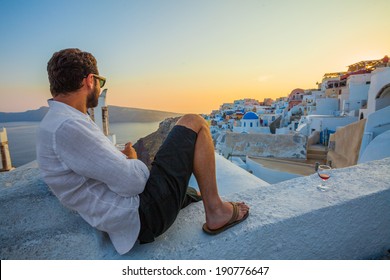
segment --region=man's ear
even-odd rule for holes
[[[93,75],[91,74],[90,74],[85,78],[85,82],[88,88],[93,88],[95,81],[95,79]]]

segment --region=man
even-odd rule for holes
[[[40,124],[37,145],[37,158],[43,178],[53,192],[64,205],[78,212],[90,225],[108,233],[115,248],[121,254],[128,252],[138,239],[141,243],[151,242],[169,228],[173,223],[183,204],[190,175],[194,173],[202,195],[207,222],[202,226],[205,233],[216,234],[244,220],[249,215],[249,207],[243,203],[231,203],[222,201],[218,194],[215,172],[215,162],[213,145],[208,126],[203,118],[197,115],[185,115],[178,121],[157,153],[150,172],[144,163],[138,160],[136,152],[130,143],[126,144],[125,149],[120,151],[108,140],[87,114],[87,109],[97,106],[99,94],[107,79],[99,75],[95,58],[89,53],[74,49],[67,49],[54,53],[47,66],[50,88],[53,98],[49,102],[50,110]]]

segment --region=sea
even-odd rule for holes
[[[0,128],[5,127],[7,132],[9,148],[12,164],[12,166],[17,167],[21,166],[35,160],[36,158],[36,134],[40,122],[7,122],[3,123],[0,123]],[[148,135],[158,129],[160,121],[158,122],[145,122],[141,123],[137,122],[115,123],[109,123],[109,132],[116,135],[117,144],[124,144],[128,142],[136,143],[138,139]]]

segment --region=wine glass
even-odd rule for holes
[[[318,168],[317,172],[318,176],[322,179],[322,183],[316,187],[321,191],[325,191],[329,190],[329,186],[328,186],[324,183],[330,178],[332,169],[330,166],[326,165],[319,165]]]

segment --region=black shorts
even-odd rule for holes
[[[173,223],[186,200],[186,194],[190,178],[193,171],[194,152],[197,135],[193,130],[177,124],[171,131],[157,153],[153,161],[149,179],[143,192],[139,195],[140,199],[139,211],[141,223],[141,228],[138,239],[142,243],[152,242],[158,236],[165,232]]]

